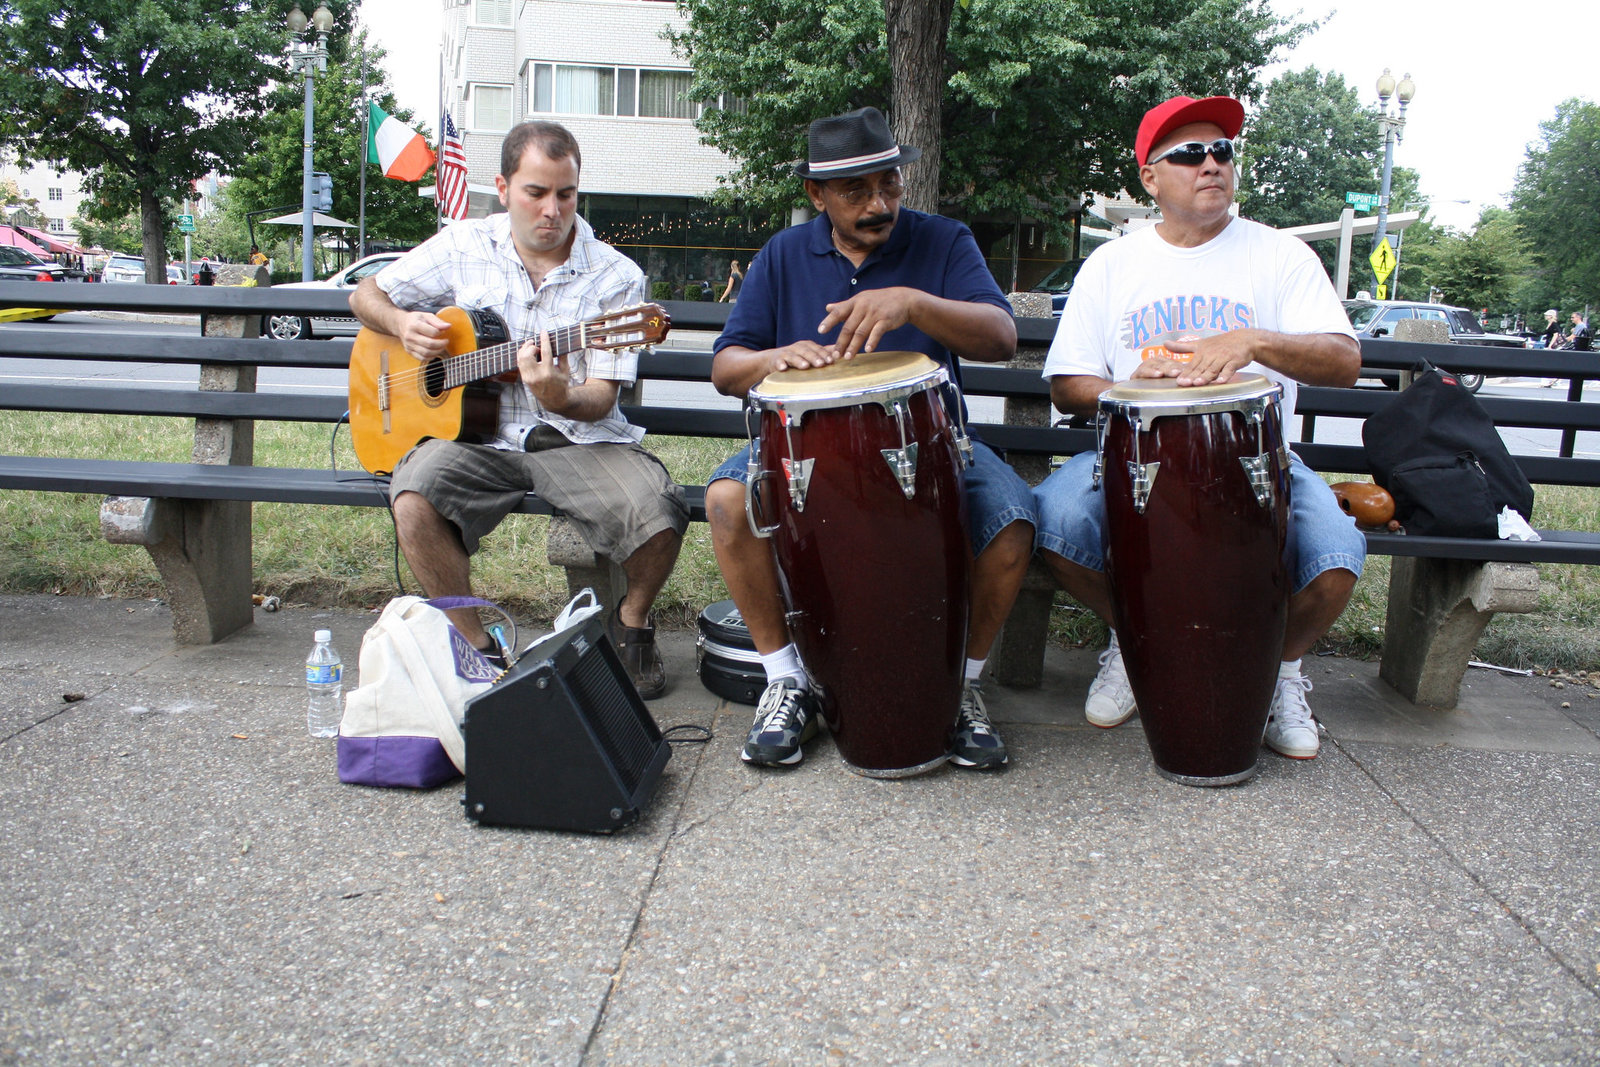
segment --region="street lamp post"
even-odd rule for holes
[[[313,184],[314,98],[313,87],[315,74],[326,70],[327,54],[327,36],[333,25],[333,16],[325,3],[320,3],[308,20],[297,1],[286,19],[290,35],[289,56],[291,69],[303,71],[304,82],[303,169],[302,194],[302,281],[313,281],[313,225],[314,195]],[[299,39],[309,26],[315,31],[315,43]]]
[[[1380,195],[1378,223],[1371,249],[1375,253],[1385,241],[1390,192],[1394,144],[1403,140],[1406,110],[1415,92],[1415,86],[1408,73],[1397,85],[1387,67],[1376,84],[1380,102],[1379,123],[1384,142],[1385,152]],[[1398,114],[1391,118],[1388,109],[1388,101],[1392,94],[1398,101]],[[1384,280],[1374,276],[1379,289],[1383,288]]]

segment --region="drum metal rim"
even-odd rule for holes
[[[1169,771],[1156,764],[1155,769],[1161,776],[1180,784],[1196,787],[1223,787],[1240,784],[1256,776],[1260,768],[1260,764],[1258,760],[1249,769],[1229,775],[1215,776],[1202,776],[1184,775]]]
[[[1250,375],[1244,381],[1228,384],[1244,386],[1232,395],[1198,395],[1180,388],[1169,393],[1150,392],[1136,396],[1116,396],[1117,385],[1100,395],[1098,406],[1102,412],[1112,414],[1135,410],[1148,419],[1176,415],[1196,415],[1248,410],[1270,402],[1281,402],[1283,386],[1261,375]]]
[[[866,401],[876,402],[887,408],[896,402],[933,389],[949,381],[949,376],[945,367],[935,364],[917,376],[885,385],[865,386],[800,396],[782,396],[761,393],[759,384],[748,393],[750,405],[760,410],[768,410],[800,417],[811,411],[857,406]]]
[[[851,763],[841,757],[841,761],[848,770],[860,776],[878,779],[897,779],[910,777],[925,773],[935,769],[948,761],[950,755],[946,753],[924,763],[904,768],[874,769],[864,768]]]

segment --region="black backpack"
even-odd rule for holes
[[[1491,419],[1473,395],[1452,376],[1420,360],[1414,369],[1413,383],[1363,423],[1363,441],[1374,480],[1394,496],[1397,520],[1412,534],[1497,538],[1497,515],[1507,505],[1530,520],[1535,491],[1505,446]]]

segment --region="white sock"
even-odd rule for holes
[[[968,657],[965,662],[964,679],[967,683],[977,683],[987,662],[987,657],[980,659],[975,659]]]
[[[803,691],[809,689],[809,683],[795,645],[791,642],[775,653],[759,656],[769,684],[783,678],[793,679],[795,687]]]
[[[1281,661],[1278,676],[1280,680],[1297,678],[1301,676],[1301,659],[1298,658],[1292,661]]]

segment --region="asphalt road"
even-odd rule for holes
[[[122,381],[133,387],[168,387],[196,384],[197,370],[192,366],[128,363],[74,363],[74,375],[63,375],[63,364],[52,360],[8,359],[0,364],[0,386],[10,383],[72,382],[92,378]],[[196,327],[175,317],[172,322],[147,322],[88,313],[66,313],[49,323],[52,329],[101,333],[111,336],[136,332],[188,336]],[[263,368],[257,385],[261,391],[343,394],[347,386],[342,372],[302,368]],[[737,400],[719,395],[708,383],[651,383],[648,388],[649,402],[737,409]],[[1511,453],[1532,455],[1557,454],[1560,438],[1559,431],[1510,428],[1501,431]],[[1501,378],[1486,382],[1479,396],[1548,397],[1565,389],[1545,389],[1541,379]],[[1333,444],[1360,444],[1360,420],[1321,418],[1317,421],[1315,440]],[[975,421],[998,421],[1002,417],[1000,400],[975,396],[969,403]],[[709,349],[714,335],[681,331],[673,335],[673,346]],[[1575,454],[1600,459],[1600,434],[1579,433]],[[1289,428],[1291,439],[1301,439],[1297,416]],[[1584,403],[1600,403],[1600,390],[1591,390]]]

